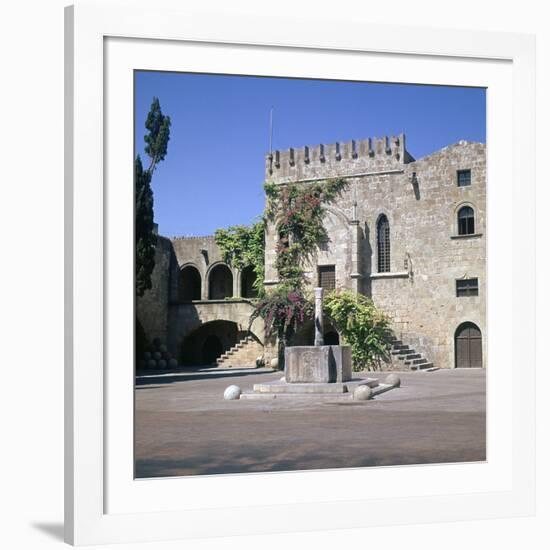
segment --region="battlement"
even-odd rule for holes
[[[171,242],[172,241],[181,240],[209,240],[214,241],[215,237],[212,235],[205,235],[203,236],[174,236],[170,237]]]
[[[396,136],[377,138],[368,138],[364,140],[352,140],[348,142],[337,142],[329,145],[321,144],[314,146],[306,146],[299,148],[291,148],[285,151],[274,151],[266,155],[266,180],[276,183],[350,175],[360,175],[364,173],[402,169],[403,165],[414,160],[412,156],[406,151],[404,134]]]

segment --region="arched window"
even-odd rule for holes
[[[233,296],[233,276],[229,268],[223,264],[219,264],[212,268],[209,277],[209,299],[222,299]]]
[[[179,276],[179,300],[182,301],[201,300],[201,276],[198,270],[193,266],[189,265],[181,269]]]
[[[458,212],[457,220],[458,222],[458,235],[470,235],[475,233],[475,226],[474,211],[472,207],[468,206],[463,206]]]
[[[241,296],[245,298],[253,298],[257,297],[257,291],[254,285],[257,277],[253,267],[252,266],[248,266],[243,269],[241,276]]]
[[[382,214],[379,218],[377,224],[377,238],[378,272],[390,272],[390,229],[389,222],[386,215]]]
[[[465,322],[458,327],[455,333],[455,366],[458,368],[482,368],[482,337],[481,332],[478,326],[471,322]]]

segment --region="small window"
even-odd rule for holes
[[[475,227],[474,210],[469,206],[463,206],[458,212],[458,235],[473,235],[475,232]]]
[[[323,288],[326,291],[331,291],[335,289],[335,265],[329,265],[327,266],[318,266],[318,275],[319,287]]]
[[[470,186],[471,184],[471,171],[472,170],[469,169],[465,170],[458,170],[457,173],[457,184],[459,187]]]
[[[479,295],[478,278],[472,278],[470,279],[466,279],[456,280],[456,297],[475,296]]]

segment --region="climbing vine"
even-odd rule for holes
[[[274,223],[278,236],[276,252],[276,266],[281,284],[290,289],[301,289],[304,282],[304,261],[310,259],[320,242],[327,238],[326,230],[323,224],[323,220],[326,210],[326,205],[331,203],[347,185],[347,181],[341,178],[336,178],[309,183],[301,183],[291,182],[281,186],[267,181],[264,185],[267,200],[265,218]]]
[[[264,294],[264,288],[263,284],[264,278],[265,244],[265,224],[263,220],[250,226],[242,225],[238,225],[232,226],[226,229],[217,229],[214,236],[216,243],[220,249],[224,263],[241,270],[246,267],[251,266],[256,276],[253,286],[260,297]]]
[[[299,290],[289,290],[283,286],[279,286],[260,299],[250,317],[249,324],[249,330],[257,317],[264,319],[265,337],[277,336],[278,352],[278,365],[280,369],[284,369],[284,349],[296,331],[305,321],[313,318],[314,305],[311,299]]]

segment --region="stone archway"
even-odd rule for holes
[[[224,299],[233,296],[233,274],[227,265],[223,264],[216,265],[210,270],[208,280],[208,298],[211,300],[215,300]]]
[[[192,265],[187,265],[180,270],[178,284],[178,289],[179,301],[182,302],[197,300],[201,300],[201,288],[202,282],[200,273],[196,267]]]
[[[255,298],[258,294],[254,284],[257,278],[256,274],[252,266],[247,266],[242,270],[241,277],[241,296],[244,298]]]
[[[236,344],[243,335],[239,330],[236,322],[225,320],[217,320],[202,324],[185,337],[181,346],[179,356],[180,362],[185,365],[210,365],[214,364],[217,358]]]

